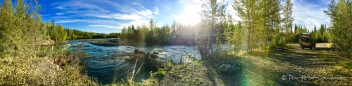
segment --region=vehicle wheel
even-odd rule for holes
[[[302,47],[300,48],[304,49],[304,47]]]
[[[314,47],[312,46],[309,48],[312,49]]]

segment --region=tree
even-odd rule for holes
[[[312,34],[311,32],[311,36],[313,36],[312,39],[313,37],[316,42],[318,41],[317,30],[315,24],[314,27]]]
[[[0,11],[0,15],[1,13],[0,20],[0,57],[24,57],[28,56],[28,57],[36,55],[36,49],[34,49],[35,45],[39,42],[45,38],[41,33],[45,33],[44,25],[42,24],[38,11],[40,8],[37,1],[35,0],[34,0],[35,4],[29,4],[24,2],[24,0],[17,0],[16,6],[15,10],[13,7],[14,7],[11,0],[4,0],[1,2]],[[27,48],[32,48],[30,49],[25,49]]]
[[[225,5],[224,0],[219,1],[219,2],[216,0],[206,0],[202,5],[202,10],[201,14],[202,18],[200,26],[201,26],[199,30],[201,30],[196,33],[197,37],[195,38],[197,45],[198,50],[200,51],[201,55],[204,60],[208,59],[208,55],[213,52],[213,42],[217,41],[216,42],[217,46],[216,47],[217,51],[220,50],[221,50],[221,38],[222,33],[221,29],[223,29],[222,27],[222,23],[224,23],[224,19],[226,18],[225,11]]]
[[[298,28],[296,24],[295,23],[294,29],[295,27],[294,32],[295,33],[299,32],[297,30]]]
[[[251,51],[254,49],[258,49],[258,48],[266,50],[266,47],[269,46],[269,43],[274,44],[271,46],[275,46],[279,43],[280,39],[280,35],[279,35],[281,20],[282,20],[280,16],[281,7],[280,0],[235,0],[233,4],[232,5],[233,9],[237,11],[238,15],[242,20],[243,24],[243,29],[245,30],[245,34],[246,38],[244,38],[247,43],[245,43],[247,48],[244,50]],[[258,36],[259,34],[263,36]]]
[[[331,34],[332,38],[333,48],[334,46],[336,50],[339,51],[339,55],[346,57],[352,58],[352,35],[352,25],[350,22],[352,18],[352,11],[351,9],[352,5],[352,1],[350,0],[338,0],[338,2],[335,2],[335,0],[331,0],[331,2],[328,7],[328,10],[324,10],[324,13],[329,16],[331,21],[332,25],[331,29],[329,30]]]
[[[292,16],[292,5],[291,0],[286,0],[285,4],[285,8],[283,10],[283,14],[284,16],[283,21],[285,29],[286,41],[286,43],[290,41],[289,40],[290,34],[292,30],[291,31],[293,20],[294,22],[294,18]]]
[[[154,22],[153,18],[151,18],[149,24],[150,28],[150,32],[149,30],[148,35],[146,39],[147,42],[145,43],[150,44],[155,44],[156,43],[155,39],[156,35],[157,34],[155,29],[156,27],[155,20]]]

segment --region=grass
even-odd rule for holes
[[[344,68],[348,69],[352,69],[352,63],[344,63]]]
[[[325,54],[320,54],[319,56],[322,60],[327,61],[329,61],[328,56]]]
[[[1,71],[0,78],[0,85],[98,85],[98,83],[93,79],[87,76],[83,73],[82,72],[83,67],[79,66],[73,67],[68,65],[66,66],[60,67],[56,64],[52,64],[49,60],[45,58],[45,59],[37,57],[32,57],[34,58],[9,58],[1,59],[1,70],[5,71]]]
[[[87,55],[81,52],[72,52],[62,49],[52,49],[50,45],[49,47],[44,47],[37,51],[37,52],[34,56],[30,56],[26,55],[19,57],[14,57],[12,56],[0,58],[0,85],[10,86],[17,85],[31,85],[35,86],[42,85],[54,85],[65,86],[70,85],[77,86],[86,85],[90,86],[93,85],[95,86],[100,84],[93,78],[87,76],[85,71],[83,71],[84,67],[77,62],[68,64],[64,66],[60,66],[51,62],[54,58],[72,59],[74,57],[85,58]]]

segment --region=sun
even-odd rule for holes
[[[183,24],[190,25],[194,25],[199,23],[201,19],[200,17],[200,13],[201,9],[200,6],[196,5],[187,5],[189,6],[185,6],[185,8],[181,15],[179,15],[175,16],[176,20],[181,23]]]

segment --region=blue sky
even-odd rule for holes
[[[158,26],[161,26],[165,24],[171,24],[174,20],[180,22],[184,24],[194,24],[199,22],[200,18],[199,13],[201,6],[201,0],[38,0],[42,7],[43,12],[40,13],[44,21],[49,21],[53,18],[57,24],[63,25],[66,27],[79,30],[86,31],[103,33],[120,32],[123,26],[127,26],[132,24],[136,25],[149,24],[149,20],[152,18],[156,21]],[[329,23],[329,17],[324,14],[323,10],[327,9],[327,5],[331,2],[328,0],[292,0],[293,6],[293,15],[295,19],[294,23],[307,26],[309,29],[314,27],[314,25],[327,24]],[[231,5],[227,5],[227,12],[232,15],[236,16],[236,12],[232,9]],[[225,2],[232,3],[234,0],[225,0]],[[234,16],[234,20],[240,20],[240,18]]]

